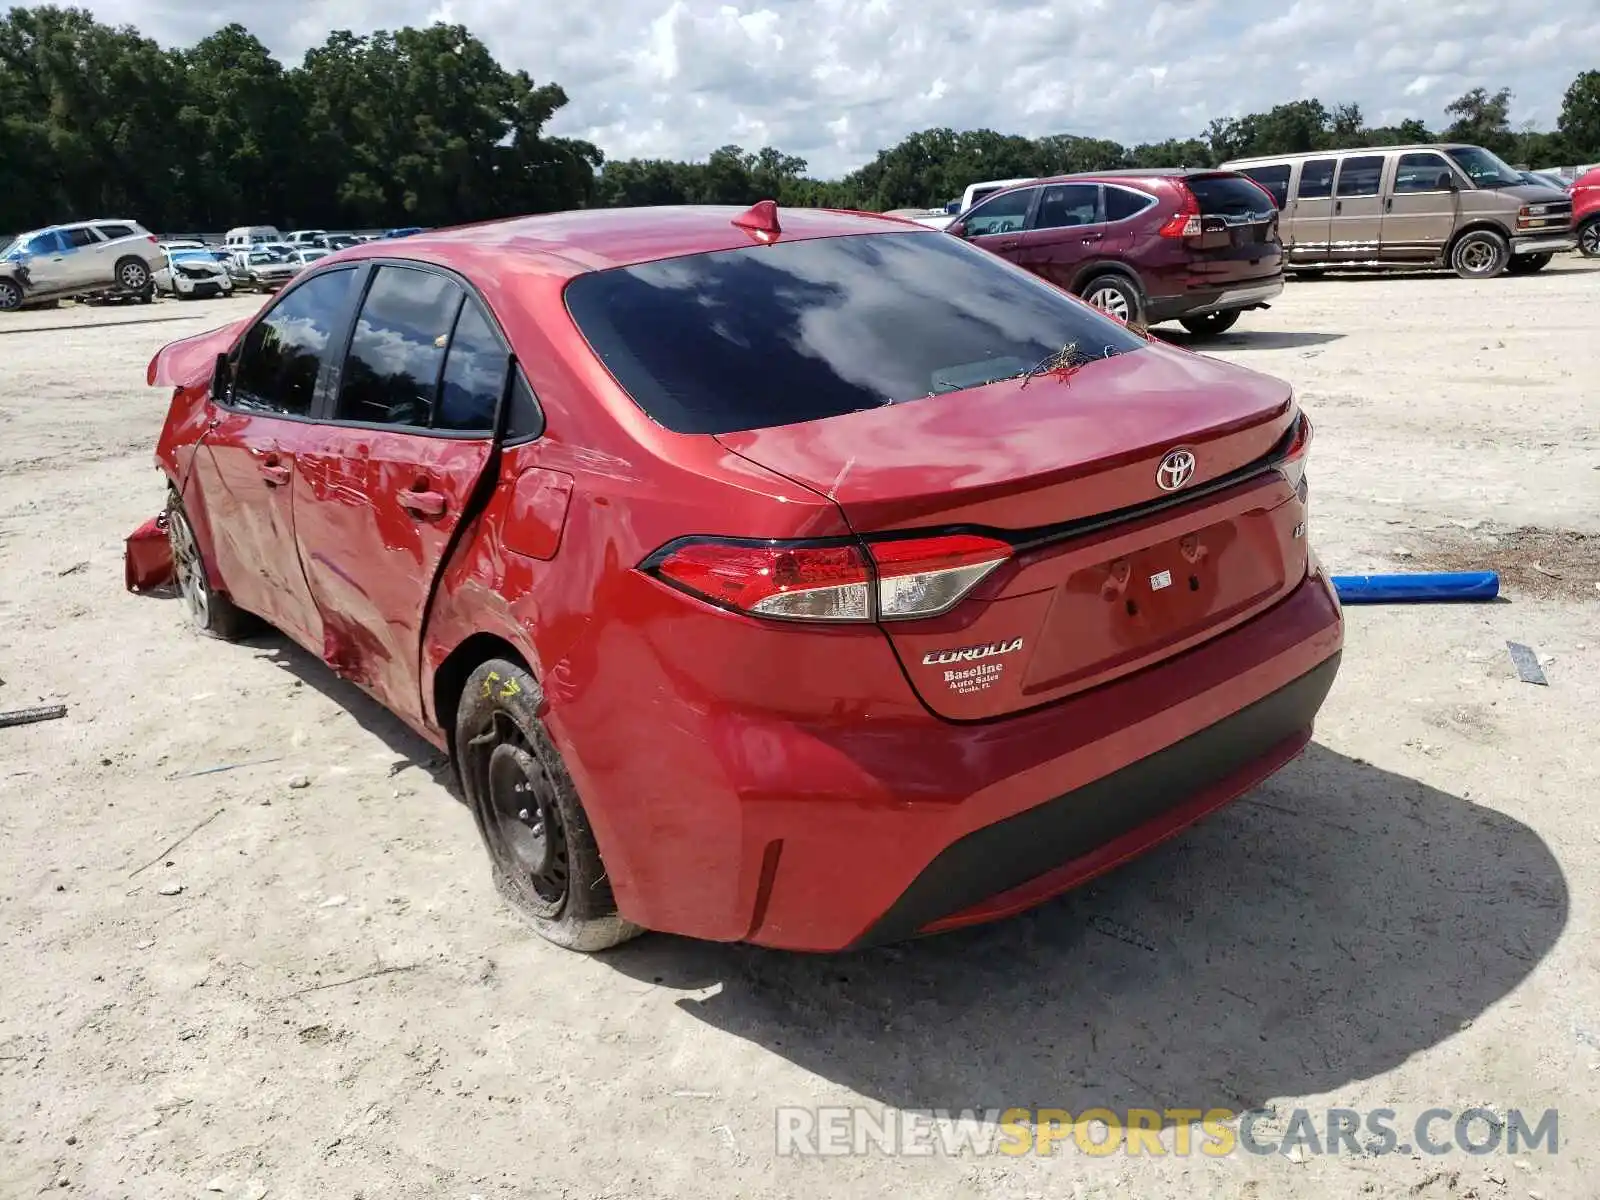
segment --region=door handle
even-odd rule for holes
[[[1338,215],[1342,214],[1342,201],[1335,201],[1334,214]]]
[[[1104,234],[1100,232],[1091,232],[1083,235],[1082,240],[1083,244],[1090,244],[1098,241],[1103,240]]]
[[[276,462],[265,462],[259,465],[260,472],[268,485],[273,487],[286,485],[290,482],[291,474],[289,467]]]
[[[432,491],[408,489],[399,492],[399,501],[402,507],[418,516],[440,516],[446,511],[446,498],[442,493]]]
[[[1020,239],[1013,237],[1002,239],[999,243],[998,248],[1002,250],[1013,250],[1018,248],[1020,244]]]
[[[1393,198],[1392,196],[1385,199],[1384,210],[1386,213],[1392,211]]]

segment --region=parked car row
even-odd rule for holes
[[[1466,279],[1540,271],[1556,253],[1577,248],[1587,255],[1600,255],[1600,170],[1581,177],[1570,188],[1514,169],[1482,147],[1445,143],[1239,159],[1213,169],[1124,170],[973,184],[963,200],[980,197],[957,216],[906,210],[904,218],[952,233],[1022,266],[1126,322],[1147,325],[1174,319],[1196,334],[1216,334],[1231,328],[1245,311],[1265,307],[1282,291],[1285,273],[1356,267],[1447,266]]]

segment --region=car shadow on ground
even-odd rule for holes
[[[705,999],[680,999],[683,1011],[873,1100],[905,1109],[1059,1107],[1075,1113],[1094,1106],[1249,1110],[1274,1097],[1326,1093],[1385,1072],[1456,1033],[1522,982],[1554,945],[1568,920],[1569,894],[1560,866],[1535,831],[1495,811],[1313,744],[1304,756],[1257,790],[1181,837],[1090,887],[1016,920],[871,951],[819,957],[654,935],[623,946],[602,959],[629,977],[686,989],[718,988]]]
[[[1344,335],[1339,333],[1307,331],[1240,330],[1223,334],[1192,335],[1181,328],[1168,328],[1163,326],[1149,330],[1153,335],[1170,344],[1201,352],[1212,350],[1266,350],[1289,349],[1321,345],[1342,339]]]
[[[462,799],[448,758],[415,732],[401,720],[354,684],[339,677],[322,661],[275,629],[247,639],[247,644],[261,657],[321,693],[349,714],[360,727],[381,740],[397,756],[388,769],[391,777],[415,769],[426,774],[458,800]]]

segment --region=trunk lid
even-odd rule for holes
[[[727,448],[836,501],[857,534],[867,536],[960,528],[995,532],[1016,546],[1016,554],[943,617],[882,623],[914,688],[932,710],[951,719],[984,719],[1037,706],[1138,669],[1234,626],[1286,594],[1306,573],[1302,505],[1282,473],[1257,469],[1298,418],[1288,384],[1156,343],[1148,348],[1089,364],[1068,377],[1042,375],[794,425],[716,435]],[[1171,493],[1156,483],[1164,457],[1181,448],[1194,454],[1193,478]]]

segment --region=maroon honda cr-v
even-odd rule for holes
[[[1193,334],[1218,334],[1232,327],[1245,310],[1266,307],[1283,289],[1283,260],[1276,205],[1268,193],[1244,175],[1229,171],[1190,169],[1108,171],[1041,179],[991,196],[958,218],[947,230],[1028,269],[1124,321],[1144,326],[1175,319]]]

